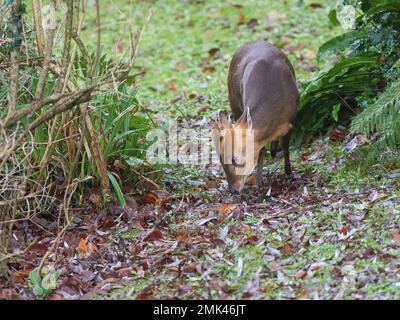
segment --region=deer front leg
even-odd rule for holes
[[[257,165],[257,189],[260,191],[262,189],[263,185],[263,168],[265,153],[266,148],[264,146],[260,151],[258,158]]]

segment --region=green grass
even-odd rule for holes
[[[336,1],[324,1],[323,8],[312,8],[309,4],[316,1],[305,1],[302,6],[298,0],[276,1],[235,1],[241,8],[234,7],[231,1],[212,0],[208,1],[188,1],[184,2],[170,0],[134,2],[131,8],[128,1],[102,1],[102,24],[106,26],[103,33],[103,48],[108,51],[114,49],[117,42],[126,49],[128,36],[126,25],[127,21],[139,26],[148,7],[153,7],[156,11],[145,31],[136,67],[140,70],[145,70],[146,74],[137,81],[140,85],[139,95],[144,103],[152,109],[173,115],[180,114],[191,116],[194,110],[202,106],[195,100],[187,97],[191,94],[204,98],[204,103],[212,109],[227,108],[226,79],[230,59],[234,52],[240,45],[253,40],[266,39],[282,49],[286,45],[299,48],[291,51],[288,57],[295,66],[299,82],[309,79],[309,69],[300,61],[305,59],[311,63],[317,64],[313,57],[321,43],[340,32],[340,28],[332,27],[326,17],[330,7]],[[95,45],[96,33],[88,30],[84,34],[90,44]],[[251,19],[257,19],[259,24],[253,28],[249,28],[246,23]],[[89,10],[89,23],[94,24],[94,10]],[[175,81],[176,91],[169,90],[169,81]],[[213,67],[212,72],[203,72],[204,67]],[[187,98],[176,102],[172,101],[181,95]],[[210,55],[211,49],[218,49],[214,56]],[[244,23],[239,24],[240,16],[244,17]]]

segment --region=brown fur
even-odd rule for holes
[[[291,125],[291,120],[295,113],[299,97],[294,70],[286,56],[271,44],[265,41],[256,41],[244,45],[238,49],[234,55],[230,64],[228,79],[228,92],[231,109],[236,123],[232,124],[227,116],[223,113],[220,119],[213,127],[213,138],[222,159],[231,157],[240,164],[223,163],[223,167],[226,174],[229,185],[237,191],[241,190],[247,177],[257,165],[257,181],[260,188],[262,179],[262,168],[266,144],[270,142],[275,154],[277,147],[277,141],[281,140],[281,144],[285,157],[285,172],[289,174],[291,169],[288,149]],[[249,150],[244,139],[249,134],[254,134],[254,150]]]

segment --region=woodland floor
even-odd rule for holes
[[[377,153],[362,136],[349,137],[345,128],[335,128],[327,135],[302,148],[292,148],[291,155],[294,171],[290,179],[283,175],[282,159],[267,160],[264,193],[260,195],[256,190],[253,176],[241,195],[231,195],[227,190],[224,175],[219,164],[200,167],[166,166],[163,170],[163,190],[145,190],[140,193],[126,185],[127,209],[120,209],[117,204],[103,209],[96,205],[96,194],[89,194],[85,208],[75,210],[73,223],[60,241],[55,253],[48,257],[49,264],[61,271],[58,287],[50,294],[49,299],[140,299],[163,298],[195,299],[400,299],[400,164],[398,155],[387,152]],[[294,1],[279,1],[238,1],[159,1],[157,12],[145,33],[138,69],[147,71],[140,81],[140,99],[156,120],[177,117],[189,127],[208,128],[216,110],[227,107],[225,78],[230,56],[240,44],[253,39],[266,37],[285,51],[295,66],[300,82],[310,78],[319,67],[315,60],[315,52],[320,44],[341,30],[332,30],[326,17],[329,0],[322,5],[309,1],[302,5]],[[30,231],[29,237],[41,239],[29,251],[25,262],[19,264],[11,280],[1,284],[0,298],[34,298],[26,277],[54,241],[54,237],[38,228]],[[41,216],[37,223],[51,230],[52,220]],[[118,18],[112,16],[114,5],[110,5],[108,19],[118,21],[124,14],[121,6]],[[123,38],[113,37],[107,43],[123,46]]]

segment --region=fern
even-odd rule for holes
[[[353,126],[354,130],[367,133],[380,132],[380,142],[388,146],[395,146],[399,140],[399,98],[396,90],[400,91],[400,86],[398,82],[400,72],[396,65],[400,60],[400,0],[343,0],[343,4],[352,4],[359,14],[355,22],[355,29],[329,40],[320,47],[317,56],[319,61],[335,53],[340,61],[318,77],[304,85],[295,121],[294,138],[296,144],[300,143],[313,135],[326,132],[333,125],[347,125],[361,105],[365,105],[382,88],[382,84],[389,83],[388,88],[375,103],[371,105],[355,118]],[[337,11],[340,5],[329,13],[328,17],[333,24],[338,24]]]
[[[364,55],[360,56],[345,58],[325,73],[307,83],[302,91],[301,97],[294,122],[293,143],[299,144],[309,137],[316,133],[325,131],[330,126],[326,123],[330,116],[335,105],[341,104],[344,110],[356,97],[361,95],[367,90],[375,91],[376,85],[380,77],[380,73],[376,66],[377,56]],[[342,111],[340,116],[338,115],[340,122],[344,121],[345,114]]]
[[[396,147],[400,141],[400,80],[397,80],[390,85],[384,92],[380,94],[376,101],[370,106],[354,118],[352,122],[351,129],[352,133],[363,133],[369,136],[375,132],[379,134],[379,138],[377,142],[380,146]]]
[[[352,50],[355,45],[359,43],[364,41],[370,37],[370,30],[360,29],[362,30],[353,30],[338,36],[324,43],[319,49],[317,55],[317,59],[320,60],[324,57],[333,54],[347,50]]]

